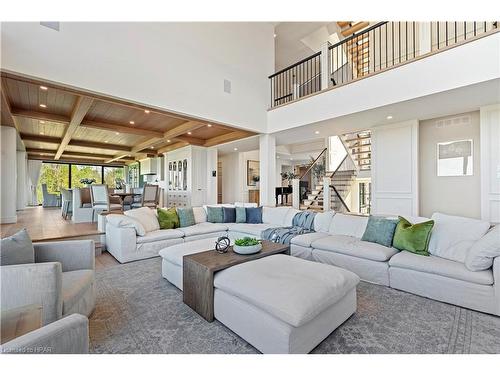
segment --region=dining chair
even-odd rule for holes
[[[71,217],[72,211],[72,201],[73,196],[72,191],[67,189],[61,188],[62,202],[62,207],[61,212],[64,219],[67,219],[68,213]]]
[[[146,184],[144,187],[142,198],[142,206],[145,207],[155,208],[158,206],[159,192],[159,186],[157,185],[152,185]]]
[[[112,212],[110,211],[122,211],[122,204],[114,203],[110,203],[110,199],[107,185],[103,184],[94,184],[90,186],[91,190],[91,199],[93,211],[93,215],[92,220],[93,222],[97,220],[97,215],[104,211]]]
[[[48,192],[47,184],[42,184],[43,203],[42,204],[43,207],[59,207],[60,205],[60,195],[58,194],[53,194]]]

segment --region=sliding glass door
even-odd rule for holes
[[[63,188],[69,188],[69,164],[47,163],[43,163],[41,168],[39,181],[37,188],[37,200],[40,205],[43,201],[42,185],[45,184],[47,185],[48,192],[52,194],[59,194],[62,187]]]
[[[85,187],[85,183],[81,182],[82,179],[94,179],[96,184],[102,184],[102,166],[82,165],[77,165],[71,164],[71,188],[78,188]]]

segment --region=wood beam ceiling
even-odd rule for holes
[[[214,137],[209,139],[204,142],[203,146],[208,147],[236,140],[247,137],[251,135],[251,133],[243,131],[232,131],[232,132],[220,135],[221,136]]]
[[[71,115],[71,119],[62,139],[54,159],[57,160],[60,158],[66,147],[69,143],[75,132],[90,108],[93,102],[93,98],[79,96],[77,100],[74,107]]]
[[[2,111],[5,115],[10,121],[10,124],[4,124],[7,125],[11,125],[11,126],[16,128],[19,133],[19,127],[14,116],[12,114],[12,110],[9,102],[3,89],[0,89],[1,101],[1,107]]]
[[[79,152],[65,151],[61,157],[81,157],[91,159],[102,159],[100,160],[106,159],[111,156],[106,154],[92,153],[87,153]],[[32,148],[26,148],[26,152],[30,154],[41,154],[49,156],[55,156],[57,150],[52,150]],[[135,160],[135,158],[130,156],[131,157],[126,156],[122,158],[125,160]]]
[[[88,164],[92,165],[99,164],[104,164],[104,160],[88,159],[80,158],[62,157],[64,158],[60,158],[57,162],[65,163],[80,164]],[[32,154],[28,154],[28,159],[32,160],[36,160],[47,161],[47,158],[42,156]],[[122,166],[126,164],[125,162],[117,161],[116,162],[110,163],[109,167],[110,166]]]
[[[76,140],[72,140],[69,142],[69,146],[75,146],[91,148],[102,149],[106,149],[116,151],[126,151],[130,153],[131,149],[127,146],[96,142]],[[35,135],[23,133],[20,133],[20,136],[23,141],[29,141],[45,143],[54,144],[60,144],[62,138],[56,137]]]
[[[47,121],[65,124],[66,125],[71,121],[70,117],[65,116],[52,113],[41,112],[39,111],[26,110],[14,107],[12,110],[12,114],[16,117],[28,118],[30,119]]]

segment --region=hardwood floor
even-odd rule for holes
[[[52,239],[58,239],[68,237],[95,235],[101,234],[97,229],[97,223],[73,223],[69,218],[66,220],[62,218],[60,208],[44,208],[40,206],[36,207],[29,207],[23,210],[17,212],[18,221],[14,224],[0,224],[1,239],[15,233],[21,229],[26,228],[33,242]]]
[[[96,256],[95,259],[95,269],[98,270],[103,269],[120,264],[112,255],[105,251],[101,254]]]

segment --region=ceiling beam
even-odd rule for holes
[[[179,148],[184,147],[188,145],[188,143],[184,142],[176,142],[178,143],[171,144],[167,146],[165,146],[157,150],[159,154],[165,153]]]
[[[96,121],[84,120],[80,126],[88,128],[92,128],[96,129],[112,131],[116,132],[132,134],[144,136],[156,137],[160,138],[163,137],[163,132],[148,129],[144,129],[137,127],[133,127],[116,124],[110,123],[105,123]]]
[[[163,138],[152,138],[148,140],[142,142],[132,147],[132,152],[138,152],[150,147],[165,140],[173,139],[173,138],[184,135],[189,132],[200,128],[206,125],[195,121],[187,121],[163,133]]]
[[[82,157],[92,159],[105,159],[113,156],[114,155],[102,154],[87,153],[77,152],[65,151],[61,157]],[[26,148],[26,153],[39,154],[50,155],[54,156],[58,150],[52,150],[32,148]],[[134,160],[134,157],[125,157],[122,159]]]
[[[57,161],[60,162],[76,164],[82,164],[97,165],[95,164],[103,165],[105,161],[101,160],[84,159],[66,158],[61,158]],[[28,159],[33,160],[50,161],[54,161],[53,159],[49,159],[45,157],[38,155],[28,154]],[[126,164],[123,162],[115,162],[110,164],[110,166],[122,166]]]
[[[130,153],[131,149],[127,146],[87,141],[77,140],[72,140],[69,142],[69,146],[76,146],[81,147],[101,149],[117,151],[125,151]],[[45,143],[54,144],[60,144],[61,138],[57,137],[45,136],[36,135],[24,133],[20,133],[20,136],[23,141],[29,141]]]
[[[194,137],[181,135],[182,136],[176,136],[176,137],[172,139],[172,142],[178,141],[179,142],[184,142],[193,145],[203,146],[206,140]]]
[[[224,143],[225,143],[243,138],[244,138],[249,136],[253,134],[248,132],[242,131],[234,131],[218,136],[206,140],[204,144],[205,147],[209,147]]]
[[[0,89],[1,99],[1,107],[2,111],[9,120],[10,124],[5,123],[7,124],[4,125],[9,125],[16,128],[19,133],[19,129],[20,131],[18,124],[16,120],[12,114],[12,110],[9,102],[5,93],[4,92],[3,88]]]
[[[71,121],[70,117],[62,115],[52,113],[48,113],[36,111],[28,110],[17,108],[12,108],[12,114],[16,117],[20,117],[32,119],[36,120],[40,120],[52,122],[61,123],[66,125]]]
[[[75,132],[90,108],[93,102],[93,98],[81,96],[77,99],[71,115],[71,119],[63,137],[60,144],[54,159],[57,160],[60,158],[66,147],[69,143]]]

